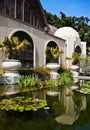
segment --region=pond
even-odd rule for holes
[[[0,130],[39,130],[78,130],[90,130],[90,95],[88,94],[83,94],[75,90],[73,91],[70,89],[62,88],[57,91],[59,92],[54,92],[52,95],[52,91],[46,90],[34,91],[29,94],[31,95],[37,98],[37,97],[41,99],[46,99],[49,109],[42,109],[42,108],[37,111],[28,111],[24,112],[10,111],[0,111]],[[4,86],[3,88],[2,86],[0,89],[2,88],[3,92],[5,92]],[[10,87],[9,88],[10,90]]]

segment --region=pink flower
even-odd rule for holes
[[[35,104],[38,104],[40,101],[41,100],[37,99],[35,100]]]

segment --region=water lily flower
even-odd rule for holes
[[[40,101],[41,100],[37,99],[35,100],[35,104],[38,104]]]

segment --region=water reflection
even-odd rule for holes
[[[22,113],[9,111],[8,112],[2,111],[0,111],[0,130],[6,130],[6,124],[7,126],[7,130],[28,130],[67,130],[90,130],[90,95],[81,94],[81,93],[74,90],[74,91],[70,90],[72,89],[62,88],[57,91],[59,92],[54,95],[50,94],[50,92],[47,96],[48,90],[41,91],[29,92],[30,96],[37,97],[43,99],[47,99],[47,102],[50,108],[49,110],[45,110],[41,109],[39,111],[35,112],[26,112]]]
[[[59,130],[57,129],[64,130],[81,130],[85,129],[89,130],[90,128],[90,115],[89,117],[90,113],[90,95],[88,94],[86,95],[76,91],[72,91],[71,89],[64,88],[60,89],[60,99],[59,99],[55,101],[54,99],[52,103],[51,101],[52,106],[51,104],[50,108],[51,106],[53,110],[53,114],[55,114],[55,119],[54,117],[55,121],[59,124],[59,127],[56,129]],[[56,101],[58,101],[57,104],[58,102],[59,109],[58,109],[54,107],[53,109],[53,104],[55,104]],[[56,116],[56,110],[58,114]],[[62,110],[60,113],[60,108]],[[52,114],[52,111],[48,111],[51,112]],[[63,107],[63,111],[62,109]]]
[[[74,93],[69,89],[65,89],[67,88],[63,89],[62,88],[61,98],[60,102],[63,107],[65,108],[65,112],[62,114],[56,117],[55,120],[59,123],[63,124],[72,125],[78,118],[82,109],[82,111],[86,110],[86,99],[85,95],[77,95],[79,94],[75,95],[75,93]]]
[[[18,86],[16,85],[3,85],[1,86],[0,87],[0,95],[6,95],[13,94],[17,93],[18,89]]]

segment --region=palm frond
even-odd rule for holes
[[[49,57],[58,58],[60,55],[61,54],[63,53],[63,50],[59,50],[58,47],[53,48],[55,47],[47,47],[46,49],[46,53],[47,57],[51,58]]]
[[[2,50],[6,51],[6,52],[11,54],[14,55],[16,54],[24,48],[25,46],[30,45],[30,42],[29,41],[25,39],[22,41],[21,42],[17,36],[13,37],[10,39],[6,36],[5,37],[1,43],[0,41],[0,50]]]

